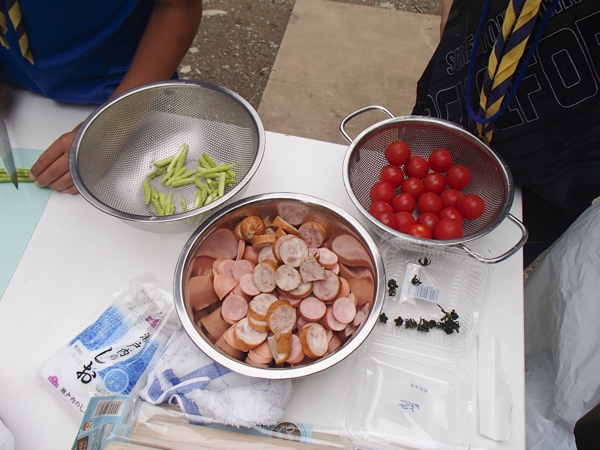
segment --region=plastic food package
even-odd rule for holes
[[[576,422],[600,402],[600,378],[597,371],[600,365],[598,313],[600,309],[600,278],[597,271],[600,266],[600,202],[596,202],[581,215],[558,240],[527,279],[525,286],[526,385],[527,444],[530,450],[554,448],[576,449],[573,431]]]
[[[138,382],[160,354],[176,325],[172,295],[161,287],[155,277],[147,274],[131,281],[113,296],[108,306],[93,323],[51,357],[39,370],[38,374],[45,386],[80,420],[83,416],[91,397],[118,394],[127,395],[139,388]]]

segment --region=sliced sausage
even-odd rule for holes
[[[233,266],[235,263],[235,261],[231,259],[222,259],[218,265],[217,269],[217,273],[224,275],[233,276],[232,272]]]
[[[277,287],[285,291],[290,291],[297,288],[301,284],[302,280],[301,276],[299,272],[296,268],[286,264],[283,264],[276,269],[275,275],[275,279]]]
[[[276,288],[275,273],[275,269],[271,265],[266,262],[263,262],[256,265],[253,272],[253,277],[254,283],[258,290],[262,292],[272,292]]]
[[[312,221],[320,224],[326,232],[325,239],[330,235],[333,230],[333,225],[332,221],[328,218],[321,214],[315,213],[311,213],[306,216],[305,221],[308,222]]]
[[[235,286],[239,284],[239,281],[234,278],[234,277],[226,275],[222,275],[218,273],[214,273],[214,279],[213,284],[215,292],[219,298],[219,299],[223,299],[228,293],[232,291]]]
[[[231,347],[226,340],[225,337],[228,333],[226,332],[216,341],[215,346],[230,356],[236,359],[241,360],[246,354],[246,353],[238,349]]]
[[[325,271],[324,267],[319,264],[316,258],[308,256],[302,261],[299,267],[301,277],[303,282],[305,283],[318,280],[321,280],[325,278]]]
[[[290,291],[286,293],[292,297],[292,298],[301,299],[307,297],[312,291],[312,282],[307,282],[309,283],[304,283],[300,284],[297,288],[291,291]]]
[[[253,298],[248,305],[248,316],[256,320],[262,321],[266,321],[266,316],[270,306],[279,299],[274,295],[266,293],[261,293]]]
[[[352,279],[348,280],[350,290],[355,296],[357,301],[357,305],[360,306],[373,301],[375,293],[374,287],[373,283],[363,279]]]
[[[277,210],[279,217],[286,221],[295,226],[302,224],[307,216],[310,212],[310,208],[307,206],[300,203],[294,202],[280,202],[277,207]]]
[[[240,281],[243,276],[248,273],[252,274],[255,266],[252,262],[243,259],[241,260],[235,261],[232,267],[232,276],[239,281]]]
[[[369,304],[365,304],[357,313],[352,323],[353,323],[354,326],[359,327],[367,320],[370,310],[370,306]]]
[[[291,350],[290,355],[286,361],[286,363],[291,364],[299,364],[304,359],[305,355],[299,338],[296,334],[292,334],[292,346]]]
[[[292,331],[287,331],[289,332],[277,333],[272,336],[268,337],[267,340],[270,346],[271,351],[274,360],[276,364],[281,364],[285,362],[289,357],[291,353],[292,347]]]
[[[318,358],[324,355],[327,351],[328,347],[327,334],[325,329],[319,323],[312,323],[311,325],[304,328],[299,332],[299,339],[303,350],[306,356],[310,358]]]
[[[208,256],[196,256],[193,260],[191,267],[191,272],[192,276],[201,276],[206,275],[212,272],[212,268],[215,258]]]
[[[234,326],[230,326],[229,328],[222,336],[229,346],[236,350],[241,351],[240,349],[236,347],[234,342],[233,337]]]
[[[334,333],[331,340],[329,341],[328,346],[327,353],[332,353],[336,351],[341,345],[343,343],[343,339],[342,338],[338,333]]]
[[[196,256],[209,256],[214,258],[235,259],[238,248],[238,241],[235,236],[233,231],[225,228],[221,228],[210,234],[201,245],[197,251]]]
[[[247,351],[256,347],[266,340],[267,336],[267,332],[261,332],[256,330],[249,325],[247,318],[242,318],[235,326],[233,333],[233,339],[236,347],[243,351]]]
[[[258,331],[263,332],[268,332],[270,331],[266,321],[263,321],[255,319],[249,316],[248,317],[248,322],[251,327]]]
[[[302,300],[302,298],[297,298],[291,295],[290,294],[290,293],[278,288],[277,290],[277,294],[279,298],[279,299],[283,299],[287,300],[290,304],[292,306],[296,309]]]
[[[338,297],[347,297],[350,293],[350,287],[348,281],[344,278],[340,276],[341,287],[339,292]]]
[[[260,364],[268,365],[273,359],[274,358],[270,355],[267,357],[260,354],[255,351],[257,349],[252,349],[248,351],[247,356],[250,359],[254,362]],[[264,342],[261,346],[266,343],[268,342]]]
[[[275,261],[273,262],[278,262],[278,261],[273,252],[273,245],[269,245],[261,249],[258,256],[258,261],[259,263],[264,261],[265,259],[269,259]]]
[[[296,323],[296,309],[291,306],[287,300],[278,300],[272,303],[269,307],[266,314],[266,321],[269,328],[273,333],[284,333],[290,331],[292,331]]]
[[[332,306],[328,306],[325,314],[323,318],[319,322],[325,329],[335,331],[339,331],[343,330],[346,326],[346,324],[340,322],[335,318],[333,314],[333,310]]]
[[[205,328],[207,332],[215,341],[219,339],[227,330],[231,325],[226,322],[223,318],[221,313],[221,309],[220,307],[208,315],[200,319],[201,324]]]
[[[248,216],[239,223],[240,226],[239,233],[244,241],[251,242],[254,237],[265,234],[266,228],[263,221],[261,217],[255,216]]]
[[[318,261],[324,268],[330,270],[334,268],[338,263],[338,256],[332,251],[325,247],[323,247],[318,249],[319,252]]]
[[[325,239],[326,235],[326,231],[324,227],[317,222],[313,221],[309,221],[302,224],[298,229],[299,233],[299,237],[306,242],[309,247],[316,248],[320,247],[323,243]]]
[[[240,288],[244,294],[249,295],[247,296],[253,297],[261,293],[261,292],[257,287],[254,282],[254,274],[247,274],[242,277],[239,283]]]
[[[300,238],[287,240],[280,245],[279,249],[279,253],[281,261],[285,264],[290,265],[294,267],[299,267],[304,259],[308,256],[308,247],[306,243]]]
[[[271,224],[274,228],[280,228],[286,232],[287,233],[295,235],[298,235],[299,233],[298,229],[287,221],[282,218],[278,216],[273,219],[273,220]]]
[[[373,274],[371,270],[367,267],[363,266],[357,266],[353,267],[349,266],[339,263],[340,271],[340,275],[349,280],[352,279],[364,279],[373,283],[374,281]]]
[[[243,258],[245,251],[246,244],[244,240],[238,240],[238,250],[236,258],[236,261],[243,259]]]
[[[278,261],[281,261],[281,257],[279,252],[280,246],[288,240],[297,238],[296,237],[296,236],[292,234],[287,234],[285,235],[277,238],[277,240],[273,246],[272,250],[274,255]]]
[[[370,255],[357,238],[348,234],[340,234],[333,239],[330,245],[333,252],[337,254],[340,262],[352,266],[363,266],[372,267],[372,261]]]
[[[325,315],[326,311],[326,305],[324,302],[313,296],[310,296],[303,299],[300,304],[297,310],[299,315],[306,320],[314,322],[318,321]]]
[[[325,301],[332,301],[337,297],[339,292],[341,288],[341,283],[339,278],[336,274],[329,270],[326,270],[325,273],[326,276],[324,280],[320,280],[312,282],[312,291],[315,296],[319,299]]]
[[[347,324],[351,323],[354,319],[356,315],[356,307],[351,299],[347,297],[338,297],[334,302],[332,306],[332,312],[333,316],[337,321],[342,323]]]
[[[251,244],[254,249],[259,252],[265,247],[275,244],[277,238],[275,234],[270,235],[264,234],[265,235],[256,236],[251,240]]]
[[[258,255],[259,253],[251,246],[246,245],[244,249],[244,253],[242,259],[247,260],[251,262],[256,265],[257,263],[258,265]]]
[[[188,282],[186,286],[186,291],[185,293],[186,301],[190,307],[199,310],[205,308],[209,305],[216,302],[220,299],[215,292],[213,284],[214,278],[213,278],[212,269],[209,275],[192,277]]]
[[[222,315],[225,321],[233,325],[247,315],[248,311],[248,304],[246,300],[242,297],[238,295],[233,294],[226,297],[223,301],[221,308]]]

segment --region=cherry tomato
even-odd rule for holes
[[[456,220],[462,225],[463,221],[463,218],[457,208],[450,206],[446,207],[444,207],[439,214],[439,219],[446,218]]]
[[[426,226],[421,224],[415,224],[410,226],[406,229],[405,233],[413,236],[425,238],[430,239],[432,238],[432,233],[430,229]]]
[[[453,163],[452,158],[448,150],[444,148],[438,148],[431,153],[428,159],[429,167],[436,172],[441,173],[446,172],[452,167]]]
[[[438,240],[442,240],[455,239],[462,237],[463,234],[462,227],[458,221],[452,219],[444,218],[439,221],[439,222],[435,228],[433,234],[434,238]]]
[[[439,195],[445,190],[446,186],[446,180],[441,174],[433,172],[428,174],[424,177],[423,182],[426,192],[433,192]]]
[[[397,226],[397,219],[394,213],[390,211],[384,211],[377,214],[376,219],[383,223],[385,225],[391,228],[395,229]]]
[[[401,166],[407,163],[410,157],[410,149],[407,143],[396,141],[390,144],[386,149],[385,153],[385,157],[389,163],[394,165]]]
[[[413,156],[407,162],[404,167],[405,172],[408,177],[414,177],[422,179],[428,174],[429,170],[429,166],[427,160],[421,157],[417,156]]]
[[[380,181],[372,186],[370,193],[370,198],[373,203],[378,200],[382,200],[387,203],[391,203],[392,200],[395,195],[395,189],[393,185],[389,183],[384,181]]]
[[[471,178],[471,173],[469,169],[463,165],[454,165],[447,171],[446,176],[446,181],[449,187],[455,189],[460,190],[465,188],[469,185]]]
[[[405,211],[411,213],[413,212],[416,206],[416,200],[411,194],[407,193],[401,193],[395,197],[392,201],[391,205],[396,213],[397,212]]]
[[[401,188],[401,192],[411,194],[417,200],[425,191],[425,187],[422,181],[415,177],[410,177],[403,181]]]
[[[435,214],[439,214],[443,207],[442,201],[438,195],[432,192],[426,192],[420,196],[417,203],[419,211],[422,213],[431,212]]]
[[[402,211],[397,213],[396,212],[397,224],[396,230],[404,233],[409,226],[416,224],[416,220],[414,216],[408,212]]]
[[[453,189],[446,189],[440,194],[444,207],[448,207],[448,206],[456,208],[458,201],[463,195],[459,190]]]
[[[458,200],[457,208],[461,215],[465,218],[469,220],[474,220],[480,217],[484,213],[485,209],[485,204],[482,198],[475,194],[467,194],[462,197]]]
[[[427,226],[432,232],[435,228],[435,227],[440,220],[440,219],[436,214],[429,212],[428,212],[421,214],[417,219],[417,223],[420,224]]]
[[[384,211],[388,211],[393,212],[393,210],[392,206],[388,203],[387,203],[382,200],[378,200],[374,202],[373,202],[369,209],[369,213],[373,216],[375,217],[379,213]]]
[[[380,180],[388,182],[395,187],[400,186],[404,179],[404,174],[401,168],[395,165],[388,165],[383,167],[380,173]]]

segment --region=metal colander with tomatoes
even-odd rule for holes
[[[395,117],[385,109],[377,106],[371,106],[355,112],[344,119],[340,126],[341,133],[350,143],[343,163],[343,177],[346,189],[351,199],[360,211],[368,220],[372,230],[382,238],[395,237],[418,243],[430,245],[457,245],[479,238],[496,228],[508,215],[514,198],[514,186],[508,167],[487,145],[457,125],[441,119],[418,116]],[[373,186],[380,182],[381,169],[390,164],[385,152],[391,145],[396,151],[388,150],[388,158],[401,157],[404,149],[408,148],[414,160],[399,166],[403,171],[403,183],[414,172],[422,181],[426,174],[439,174],[430,178],[433,186],[443,178],[445,191],[457,185],[463,196],[474,194],[484,202],[483,213],[480,204],[471,205],[471,213],[479,217],[469,220],[464,217],[461,236],[450,239],[427,238],[400,232],[376,219],[369,211],[373,203],[371,194],[374,189],[377,195],[389,195],[385,188],[380,192]],[[363,131],[352,141],[344,128],[348,121],[359,114],[376,108],[387,114],[390,118],[374,125]],[[399,186],[394,189],[394,197],[416,187],[408,185],[404,190]],[[423,213],[419,209],[419,197],[415,196],[417,205],[412,213],[415,220]],[[470,177],[466,186],[461,185],[465,175],[464,170],[454,170],[465,166]],[[437,152],[432,159],[432,164],[439,172],[434,171],[429,164],[431,153],[439,149],[444,149],[448,152]],[[527,233],[521,223],[510,214],[511,219],[516,220],[525,238]],[[400,175],[393,170],[385,175],[391,179]],[[453,167],[448,169],[448,155]],[[523,245],[521,241],[511,254]],[[425,170],[421,164],[424,160],[426,164]]]

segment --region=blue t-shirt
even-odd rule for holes
[[[34,61],[33,65],[22,56],[13,26],[8,17],[6,39],[10,46],[9,50],[0,45],[0,80],[13,83],[57,101],[64,102],[101,104],[106,101],[118,85],[128,69],[144,31],[155,3],[151,0],[108,0],[100,2],[80,0],[61,0],[57,2],[44,0],[40,1],[20,1],[20,7]]]

